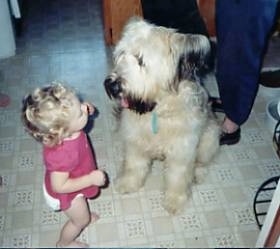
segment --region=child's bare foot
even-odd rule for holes
[[[59,243],[56,244],[56,247],[59,248],[76,248],[74,247],[79,248],[89,248],[89,245],[86,243],[85,243],[78,241],[75,241],[71,242],[71,243],[67,245],[63,245]]]
[[[91,214],[91,223],[95,223],[100,217],[99,215],[93,212]]]

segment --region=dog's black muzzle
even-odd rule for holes
[[[122,91],[121,83],[119,79],[117,79],[115,80],[109,77],[104,81],[104,84],[106,92],[110,99],[114,98],[118,98],[120,95],[120,94]]]

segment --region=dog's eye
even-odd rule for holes
[[[144,66],[143,57],[142,55],[135,55],[135,57],[137,60],[140,67]]]

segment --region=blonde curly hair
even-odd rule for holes
[[[71,118],[70,111],[73,102],[73,98],[77,98],[75,92],[71,89],[65,86],[60,83],[55,82],[48,86],[40,88],[36,88],[32,93],[26,96],[23,100],[22,113],[21,117],[26,130],[30,134],[38,141],[48,146],[54,146],[60,144],[62,140],[70,135],[68,131],[68,124]]]

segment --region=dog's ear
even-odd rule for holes
[[[206,71],[208,58],[210,55],[210,43],[207,37],[202,35],[187,34],[185,37],[185,43],[183,52],[179,58],[178,67],[178,75],[179,81],[187,79],[188,80],[196,81],[200,78],[204,71]]]

